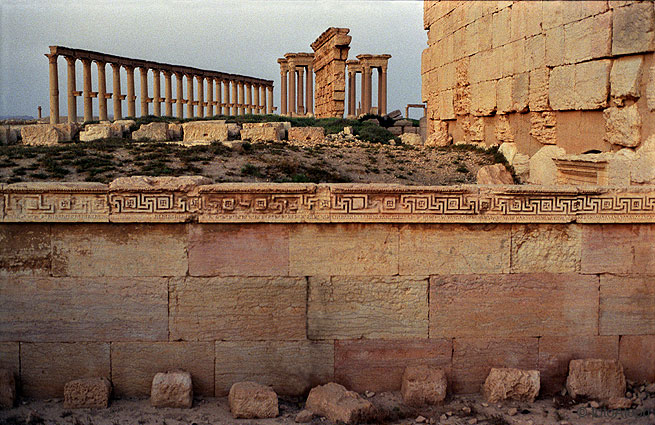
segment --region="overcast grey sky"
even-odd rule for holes
[[[280,72],[276,60],[288,52],[312,52],[310,45],[329,26],[349,27],[352,38],[349,59],[361,54],[391,54],[388,73],[388,110],[403,109],[407,103],[419,103],[421,92],[420,64],[421,52],[426,46],[426,34],[422,27],[423,1],[414,0],[120,0],[0,0],[0,115],[37,115],[37,105],[42,105],[44,117],[49,114],[48,62],[46,56],[49,44],[85,49],[124,56],[251,76],[273,80],[275,87],[275,106],[279,106]],[[59,58],[60,108],[62,115],[66,115],[66,68],[64,59]],[[82,90],[82,65],[77,63],[77,89]],[[107,89],[111,91],[111,68],[107,67]],[[93,89],[97,90],[96,82],[97,72],[93,65]],[[82,109],[82,99],[78,98],[78,115]],[[94,98],[94,113],[98,112]],[[374,80],[374,97],[377,85]]]

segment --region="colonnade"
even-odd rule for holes
[[[276,61],[280,64],[281,82],[281,96],[280,113],[283,115],[300,115],[313,114],[314,110],[314,74],[313,67],[314,53],[288,53]]]
[[[348,116],[357,116],[356,97],[356,73],[361,74],[361,93],[360,97],[361,107],[361,114],[371,113],[372,107],[372,70],[376,69],[378,73],[378,107],[377,111],[378,115],[385,115],[387,112],[387,71],[388,61],[392,55],[375,55],[364,54],[356,56],[358,60],[349,60],[346,62],[348,78]]]
[[[122,57],[95,52],[50,45],[49,62],[50,90],[50,124],[59,123],[59,102],[58,57],[63,56],[67,63],[67,95],[68,123],[77,122],[77,97],[83,97],[84,122],[93,120],[93,97],[98,99],[99,120],[108,120],[107,99],[112,99],[114,120],[123,118],[122,101],[127,99],[127,116],[136,118],[136,99],[134,77],[134,70],[139,68],[140,84],[140,116],[151,115],[150,107],[152,103],[152,114],[156,116],[162,115],[161,106],[164,102],[164,116],[173,116],[173,104],[177,105],[175,113],[178,118],[207,117],[217,115],[269,114],[273,112],[273,81],[244,76]],[[82,63],[83,77],[82,91],[77,91],[76,80],[76,64],[78,60]],[[107,92],[106,79],[106,64],[112,65],[112,92]],[[92,90],[91,65],[93,61],[97,65],[97,91]],[[127,77],[126,94],[121,93],[121,68],[125,70]],[[153,90],[150,98],[148,78],[152,74]],[[172,82],[173,75],[176,81],[176,98],[173,97]],[[162,98],[161,90],[161,77],[162,73],[164,77],[164,94]],[[183,91],[183,80],[186,80],[186,100]],[[194,101],[194,80],[198,99]],[[186,105],[186,117],[184,113],[184,105]]]

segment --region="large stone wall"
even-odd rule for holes
[[[428,33],[428,48],[424,50],[422,58],[423,99],[427,104],[429,131],[434,142],[443,144],[451,137],[456,141],[490,144],[514,142],[522,154],[532,155],[545,145],[557,145],[570,154],[579,154],[590,150],[615,151],[623,147],[636,148],[655,132],[655,63],[653,57],[655,46],[655,4],[651,1],[425,1],[424,26]]]
[[[147,396],[154,373],[179,367],[191,371],[198,395],[224,395],[234,381],[248,379],[270,384],[280,393],[299,394],[316,384],[335,380],[355,390],[397,390],[406,364],[443,365],[454,393],[477,392],[492,365],[541,370],[543,391],[558,391],[564,383],[568,361],[576,356],[620,359],[629,379],[655,381],[655,187],[586,190],[507,186],[415,187],[385,185],[241,184],[198,185],[203,180],[128,178],[105,184],[15,184],[0,187],[0,365],[18,374],[25,396],[61,397],[65,381],[86,376],[110,377],[117,396]]]
[[[315,75],[315,114],[317,118],[343,117],[345,108],[345,99],[346,77],[345,68],[352,37],[348,35],[349,29],[331,27],[320,35],[311,45],[315,55],[313,64]]]

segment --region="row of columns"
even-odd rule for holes
[[[357,55],[358,60],[350,60],[346,62],[348,77],[348,116],[357,116],[356,97],[356,74],[361,73],[361,93],[360,97],[361,105],[361,114],[367,114],[372,112],[372,70],[376,69],[378,73],[378,86],[377,90],[378,98],[378,108],[377,113],[384,116],[387,112],[387,62],[391,55]]]
[[[280,65],[281,81],[281,93],[280,114],[288,116],[313,114],[314,110],[313,104],[314,98],[314,79],[313,64],[314,54],[310,53],[287,53],[284,58],[277,59]]]
[[[161,102],[165,105],[164,115],[173,117],[173,104],[176,104],[176,117],[184,118],[183,104],[186,104],[186,118],[214,116],[214,106],[218,115],[233,115],[273,113],[273,86],[246,81],[230,80],[139,66],[140,76],[140,96],[141,116],[149,115],[149,105],[153,103],[153,115],[161,116]],[[108,120],[107,99],[112,99],[114,120],[123,118],[122,101],[127,99],[127,116],[136,117],[136,100],[134,78],[135,67],[117,63],[111,63],[113,74],[113,93],[108,93],[106,86],[106,61],[96,60],[98,75],[98,92],[92,91],[91,68],[91,59],[79,58],[83,66],[83,91],[76,91],[76,78],[75,67],[77,58],[70,56],[64,56],[67,62],[67,77],[68,123],[77,122],[77,97],[83,96],[84,122],[93,120],[93,98],[98,98],[99,120]],[[45,54],[49,58],[50,94],[50,121],[53,125],[59,122],[58,54]],[[127,74],[127,93],[122,95],[120,72],[121,67],[125,69]],[[148,71],[153,73],[153,96],[149,98],[148,85]],[[183,99],[183,77],[187,79],[187,99]],[[176,78],[176,99],[172,95],[172,75]],[[164,76],[164,97],[161,96],[161,76],[162,72]],[[194,79],[196,80],[198,99],[194,101]]]

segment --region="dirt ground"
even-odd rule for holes
[[[576,403],[564,396],[540,399],[533,403],[506,402],[501,404],[487,404],[479,395],[451,397],[442,405],[416,409],[403,406],[398,393],[380,393],[367,398],[378,408],[378,417],[369,422],[375,424],[404,425],[424,423],[456,425],[482,424],[497,425],[554,425],[579,424],[583,425],[620,424],[650,425],[655,424],[655,395],[647,393],[641,405],[622,410],[609,410],[588,402]],[[152,408],[147,399],[131,400],[114,400],[108,409],[93,410],[89,409],[66,410],[60,399],[36,401],[23,401],[14,409],[0,410],[0,424],[14,425],[21,424],[122,425],[176,425],[279,424],[286,425],[295,424],[295,417],[302,407],[302,399],[280,399],[280,416],[273,419],[257,420],[245,419],[235,420],[230,415],[227,398],[201,398],[195,400],[193,409]],[[327,419],[314,416],[312,424],[332,424]]]

